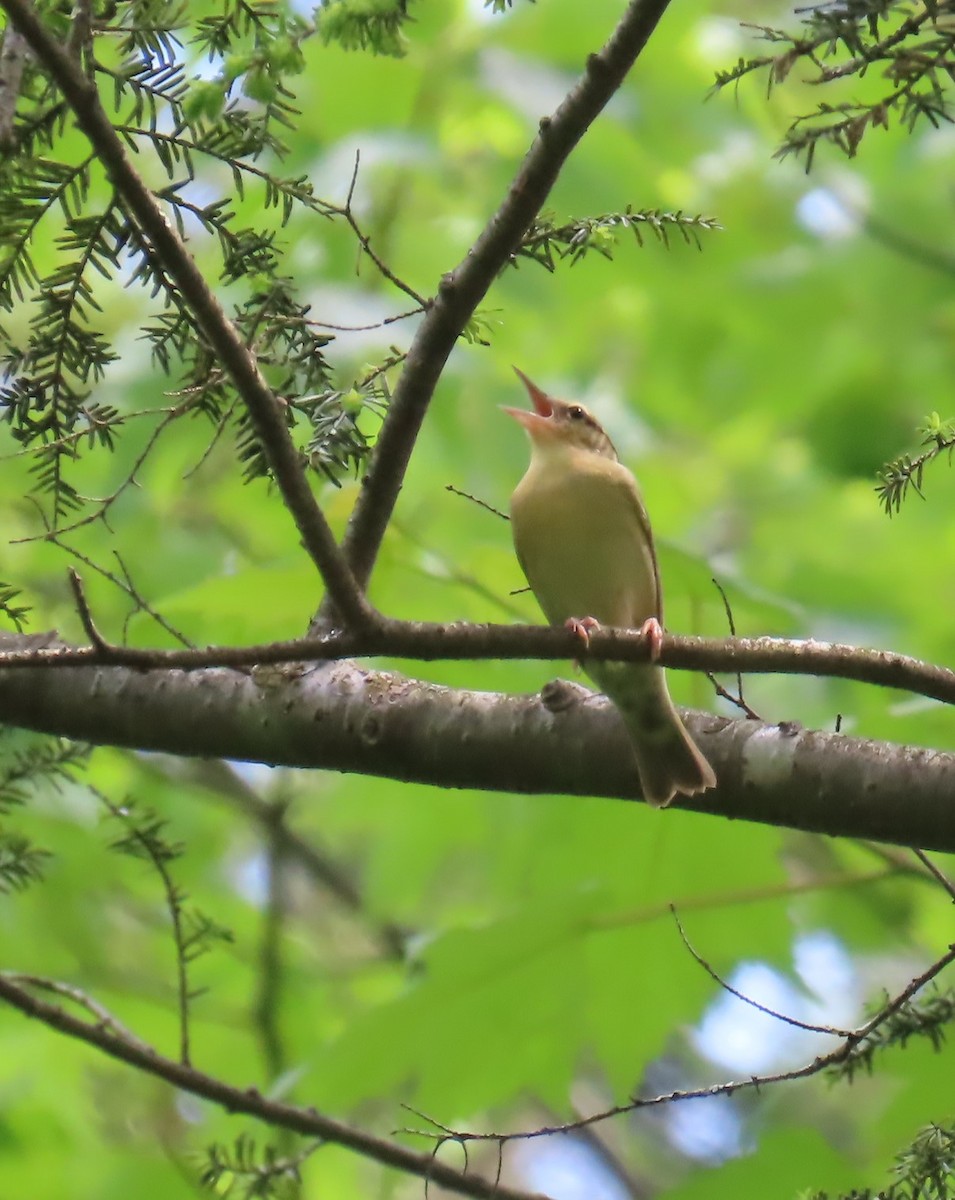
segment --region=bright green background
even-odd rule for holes
[[[933,408],[951,416],[955,315],[951,274],[911,262],[862,232],[817,237],[796,218],[806,193],[829,187],[936,252],[948,249],[955,133],[871,133],[854,163],[822,152],[811,177],[770,156],[787,121],[819,98],[794,78],[767,101],[761,80],[706,100],[715,70],[761,48],[737,22],[766,17],[749,4],[718,12],[701,0],[685,0],[667,14],[632,77],[571,160],[547,206],[560,218],[642,206],[707,213],[724,226],[694,246],[622,240],[613,264],[595,256],[551,276],[530,262],[503,274],[483,305],[491,346],[460,345],[440,382],[373,583],[373,601],[389,615],[439,619],[534,619],[503,522],[444,490],[449,483],[501,507],[525,467],[526,444],[497,406],[521,401],[512,363],[549,388],[592,405],[639,476],[657,533],[671,629],[719,635],[727,626],[712,574],[727,588],[739,633],[830,637],[950,662],[954,480],[941,462],[895,520],[885,518],[872,487],[879,464],[916,444],[915,426]],[[357,918],[298,872],[290,871],[281,1012],[285,1075],[270,1079],[253,1015],[263,935],[262,903],[245,886],[263,852],[260,832],[185,765],[105,750],[95,753],[89,777],[117,803],[129,795],[159,811],[189,849],[177,876],[196,904],[235,933],[235,942],[196,963],[195,1062],[241,1086],[256,1085],[383,1133],[411,1123],[402,1102],[461,1128],[527,1129],[626,1100],[650,1067],[669,1087],[725,1077],[688,1049],[687,1032],[719,994],[682,945],[666,906],[678,905],[693,943],[724,976],[741,962],[767,961],[793,979],[793,939],[831,929],[854,955],[859,996],[895,987],[952,940],[950,903],[935,889],[899,877],[865,849],[711,818],[592,800],[444,792],[373,779],[257,771],[250,782],[263,796],[290,800],[290,822],[353,875],[368,911]],[[360,147],[359,214],[379,255],[425,295],[460,258],[501,199],[537,125],[612,27],[622,3],[545,0],[490,20],[463,3],[419,3],[401,62],[308,45],[288,173],[307,172],[326,198],[341,203]],[[302,632],[320,593],[277,496],[262,481],[243,487],[226,439],[194,473],[210,430],[197,420],[162,439],[104,527],[78,528],[68,543],[111,570],[118,550],[143,596],[197,642],[261,641]],[[192,1197],[197,1152],[248,1127],[6,1012],[0,1015],[0,1177],[5,1195]],[[81,785],[41,794],[12,824],[54,852],[45,885],[0,901],[1,965],[85,986],[159,1049],[175,1053],[172,952],[156,877],[105,849],[114,835]],[[597,1131],[635,1180],[677,1196],[794,1195],[799,1189],[876,1185],[921,1124],[951,1114],[952,1055],[917,1047],[853,1086],[791,1085],[740,1102],[747,1155],[704,1169],[666,1142],[667,1120],[618,1121]],[[879,738],[953,748],[953,719],[942,707],[839,681],[749,679],[746,698],[763,716]],[[343,227],[298,214],[285,234],[292,270],[321,321],[359,324],[407,308],[407,298],[384,286]],[[41,530],[22,456],[0,470],[0,578],[21,587],[35,607],[34,625],[80,639],[62,553],[34,539]],[[95,397],[129,410],[158,406],[175,383],[155,373],[127,321],[139,295],[102,292],[124,356]],[[327,1148],[304,1167],[305,1197],[384,1195],[376,1167]],[[412,669],[420,676],[466,687],[533,691],[549,676],[546,664],[434,664]],[[93,455],[74,475],[81,492],[103,496],[130,470],[152,424],[131,422],[116,456]],[[338,338],[329,350],[344,385],[412,332],[403,324]],[[119,638],[129,602],[86,567],[82,571],[100,627]],[[385,921],[412,930],[410,965],[382,958],[372,934]],[[672,675],[677,700],[717,707],[705,679]],[[324,510],[341,530],[356,489],[322,487]],[[129,631],[143,645],[168,642],[142,615]],[[250,219],[262,200],[250,192],[241,208]],[[195,246],[214,276],[210,246]],[[493,1157],[470,1160],[493,1176]]]

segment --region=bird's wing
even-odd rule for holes
[[[621,464],[618,480],[621,491],[625,493],[629,505],[635,517],[642,538],[647,548],[652,569],[653,613],[663,625],[663,600],[658,563],[651,524],[639,488],[632,473]],[[640,617],[636,625],[642,624],[644,617]]]

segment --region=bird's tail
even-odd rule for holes
[[[635,754],[642,792],[647,803],[654,807],[667,807],[677,794],[694,795],[716,786],[716,774],[688,733],[670,698],[663,668],[639,664],[595,662],[587,665],[588,672],[617,708],[627,727]]]

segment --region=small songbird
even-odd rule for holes
[[[617,707],[628,729],[636,757],[642,793],[650,806],[665,807],[678,794],[692,795],[716,786],[715,772],[690,737],[670,698],[663,668],[655,664],[662,642],[662,595],[650,524],[633,474],[620,463],[613,444],[593,415],[582,405],[551,398],[518,370],[533,405],[533,411],[505,408],[526,430],[531,440],[531,464],[510,500],[512,531],[517,555],[528,581],[550,624],[572,627],[584,642],[599,624],[641,630],[650,641],[651,663],[587,662],[585,670]]]

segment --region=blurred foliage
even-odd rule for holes
[[[385,1133],[407,1122],[400,1103],[468,1128],[531,1128],[652,1092],[810,1060],[831,1042],[734,1007],[688,954],[667,910],[675,903],[695,946],[724,978],[760,965],[787,1012],[844,1026],[862,1020],[866,1003],[900,986],[952,941],[950,900],[939,888],[864,847],[712,818],[593,800],[443,792],[377,779],[190,763],[99,749],[79,775],[58,744],[13,733],[0,740],[0,777],[16,795],[4,808],[0,862],[15,862],[0,904],[2,967],[81,986],[145,1040],[174,1055],[180,1032],[173,921],[152,864],[116,860],[101,799],[158,815],[177,848],[175,893],[233,937],[191,965],[191,1046],[201,1069]],[[690,0],[667,13],[630,79],[567,164],[520,270],[503,271],[442,377],[372,585],[375,604],[396,617],[490,620],[536,618],[501,519],[447,490],[449,484],[500,509],[525,466],[526,445],[497,407],[515,401],[514,362],[545,386],[593,406],[640,477],[657,534],[671,628],[719,636],[727,626],[718,577],[740,633],[847,639],[947,663],[955,654],[951,612],[955,532],[947,501],[955,482],[939,461],[926,504],[880,505],[880,468],[943,447],[955,363],[951,182],[955,131],[923,121],[866,138],[853,159],[820,137],[811,173],[772,157],[785,130],[823,95],[798,55],[768,96],[755,79],[707,100],[715,74],[753,56],[756,35],[740,21],[773,28],[786,17],[743,0],[725,8]],[[281,394],[331,522],[341,531],[418,310],[362,250],[361,237],[413,294],[430,295],[495,210],[538,126],[619,17],[620,1],[329,3],[318,13],[319,34],[279,4],[112,5],[129,32],[100,51],[111,72],[137,90],[126,141]],[[0,624],[83,637],[65,572],[76,566],[103,634],[143,645],[266,640],[301,633],[318,602],[316,580],[214,363],[53,95],[28,152],[0,167],[20,201],[58,189],[40,224],[3,226],[3,270],[13,237],[30,235],[31,272],[9,281],[4,331],[11,363],[36,369],[37,386],[7,394],[0,433]],[[0,1177],[10,1195],[192,1197],[201,1175],[220,1193],[364,1196],[387,1186],[376,1169],[336,1147],[308,1148],[182,1095],[4,1010],[0,1015]],[[613,1161],[632,1187],[676,1195],[838,1193],[892,1175],[892,1158],[951,1112],[951,1049],[920,1038],[837,1087],[816,1080],[727,1101],[681,1106],[599,1126],[593,1190]],[[745,680],[746,698],[763,716],[953,750],[955,729],[945,707],[844,682],[774,677]],[[436,682],[511,691],[540,687],[545,664],[399,664]],[[557,1195],[552,1140],[504,1154],[506,1180]],[[646,214],[697,214],[719,222],[693,245],[636,235]],[[353,894],[282,846],[278,821],[352,882]],[[723,710],[703,678],[671,674],[678,700]],[[406,959],[384,951],[383,928],[406,930]],[[825,10],[870,36],[861,7]],[[64,388],[47,370],[57,352],[73,372]],[[62,500],[39,511],[30,494],[37,482]],[[63,275],[82,238],[88,269]],[[903,17],[886,5],[874,38]],[[166,55],[165,74],[143,68],[148,55]],[[96,261],[129,284],[111,289]],[[492,1153],[470,1165],[494,1177]],[[547,271],[565,253],[575,269]]]
[[[867,131],[877,128],[888,129],[892,119],[913,131],[922,121],[936,129],[952,119],[950,92],[955,73],[955,7],[947,0],[912,7],[903,0],[841,0],[801,10],[801,28],[795,35],[771,26],[755,26],[759,36],[783,49],[778,53],[740,60],[735,69],[717,72],[717,86],[724,87],[754,71],[766,73],[769,87],[784,82],[797,63],[809,68],[811,82],[828,85],[849,78],[872,94],[870,99],[835,102],[828,93],[811,114],[797,117],[790,125],[778,154],[801,157],[810,171],[818,145],[828,142],[850,158],[855,156]]]

